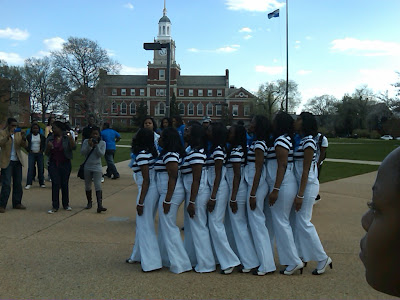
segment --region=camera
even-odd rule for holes
[[[92,142],[93,144],[97,144],[98,143],[98,139],[94,138],[92,138]]]

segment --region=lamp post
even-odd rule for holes
[[[166,84],[166,111],[165,115],[166,117],[170,117],[170,60],[171,52],[170,54],[171,49],[170,44],[169,42],[165,43],[156,42],[154,43],[144,43],[144,45],[143,46],[145,50],[161,50],[162,48],[166,48],[167,50],[167,65]]]

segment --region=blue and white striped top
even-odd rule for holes
[[[155,162],[155,160],[152,154],[144,150],[138,153],[138,154],[135,158],[132,165],[132,168],[135,173],[137,173],[141,171],[140,166],[147,165],[149,166],[149,170],[152,170],[154,166]]]
[[[265,157],[267,154],[268,148],[266,145],[265,141],[261,140],[256,140],[258,141],[254,141],[250,146],[248,150],[247,156],[248,162],[254,163],[255,161],[255,151],[258,149],[262,150]]]
[[[288,163],[292,163],[293,161],[293,146],[291,137],[285,134],[286,135],[282,135],[275,139],[274,144],[274,146],[268,148],[268,149],[267,159],[276,159],[276,152],[275,150],[277,146],[283,147],[285,149],[289,151],[288,156]]]
[[[192,165],[199,164],[201,164],[203,168],[204,167],[205,167],[206,156],[205,151],[204,149],[193,149],[189,146],[186,150],[186,155],[180,168],[182,175],[192,174]]]
[[[304,160],[304,150],[310,147],[312,148],[314,152],[313,157],[313,161],[317,160],[316,159],[316,150],[317,148],[315,140],[314,140],[312,135],[308,135],[310,136],[306,136],[301,139],[299,146],[294,153],[294,160]]]
[[[181,160],[179,153],[173,152],[168,152],[163,155],[164,156],[159,156],[155,163],[154,168],[156,172],[167,172],[166,165],[170,162],[177,162],[178,164],[182,161]]]

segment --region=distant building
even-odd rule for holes
[[[213,120],[220,120],[223,115],[228,115],[235,121],[241,120],[248,122],[252,113],[252,99],[257,97],[242,87],[238,88],[229,85],[229,69],[225,70],[225,74],[220,76],[184,76],[180,74],[181,68],[175,59],[176,50],[175,43],[171,36],[171,23],[164,6],[163,16],[158,23],[158,35],[155,41],[162,43],[171,42],[170,100],[175,97],[181,116],[185,121],[194,120],[200,120],[205,116],[209,116]],[[148,114],[160,120],[165,116],[166,110],[165,100],[166,96],[166,88],[167,56],[166,49],[154,51],[153,61],[148,63],[148,75],[110,75],[105,72],[100,73],[100,84],[96,87],[103,89],[100,93],[103,98],[103,118],[113,124],[120,123],[128,126],[133,123],[133,119],[141,102],[145,100],[148,110]],[[74,97],[70,106],[70,119],[72,125],[84,125],[85,114],[79,102],[85,99]]]

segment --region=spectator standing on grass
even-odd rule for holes
[[[35,181],[36,173],[36,167],[34,164],[33,170],[32,181]],[[44,137],[45,132],[39,125],[39,127],[39,134],[43,135]],[[35,124],[38,125],[38,121],[35,119],[33,119],[31,123],[31,126]],[[28,136],[31,132],[31,128],[28,128],[26,131],[26,136]],[[29,166],[29,161],[28,164]]]
[[[75,142],[65,124],[60,121],[55,121],[52,126],[53,133],[49,135],[46,141],[46,146],[45,153],[49,158],[49,168],[48,168],[52,184],[52,208],[47,212],[50,214],[57,212],[59,208],[59,194],[60,188],[62,195],[62,204],[64,209],[68,211],[72,210],[69,204],[69,179],[71,171],[71,161],[73,157],[72,151],[76,148]]]
[[[40,187],[45,188],[44,179],[44,158],[43,153],[45,149],[46,139],[43,134],[40,133],[40,129],[38,124],[32,124],[30,129],[30,133],[27,135],[27,139],[28,145],[26,149],[28,152],[28,166],[27,179],[25,189],[31,189],[32,181],[35,175],[35,170],[36,170],[35,166],[37,165],[39,183]]]
[[[101,157],[104,156],[106,149],[106,145],[105,141],[101,140],[100,135],[100,129],[97,127],[92,127],[90,135],[90,138],[84,140],[81,148],[81,152],[87,159],[87,160],[84,166],[85,188],[88,205],[84,208],[88,209],[92,208],[92,193],[91,186],[93,181],[95,188],[95,192],[98,206],[97,211],[99,213],[108,210],[102,206],[102,190],[101,186],[102,172],[102,168]]]
[[[318,170],[318,179],[320,178],[320,174],[322,169],[322,165],[326,157],[326,153],[328,146],[328,140],[325,135],[321,134],[323,133],[318,132],[314,139],[317,145],[316,158]],[[319,194],[318,194],[315,200],[314,204],[318,202],[321,199]]]
[[[88,121],[88,125],[87,126],[83,128],[82,133],[82,145],[84,141],[84,140],[90,138],[92,128],[95,127],[95,119],[93,115],[89,115]]]
[[[185,146],[184,137],[183,138],[184,134],[185,126],[183,121],[181,117],[177,115],[172,117],[172,126],[177,130],[181,140],[182,145]]]
[[[26,140],[25,133],[17,130],[18,123],[15,118],[8,118],[6,128],[0,131],[0,145],[1,149],[0,156],[0,163],[2,179],[2,185],[0,197],[0,213],[4,213],[11,190],[11,176],[13,179],[12,204],[14,209],[26,209],[26,207],[21,204],[23,192],[22,185],[22,170],[23,162],[21,150],[22,147],[26,147]]]
[[[114,162],[114,158],[116,150],[116,142],[120,141],[121,137],[119,133],[113,129],[110,128],[110,124],[106,122],[106,123],[103,124],[103,129],[101,132],[101,136],[103,140],[106,144],[105,158],[107,165],[107,169],[105,174],[103,174],[109,178],[116,179],[120,177]]]

